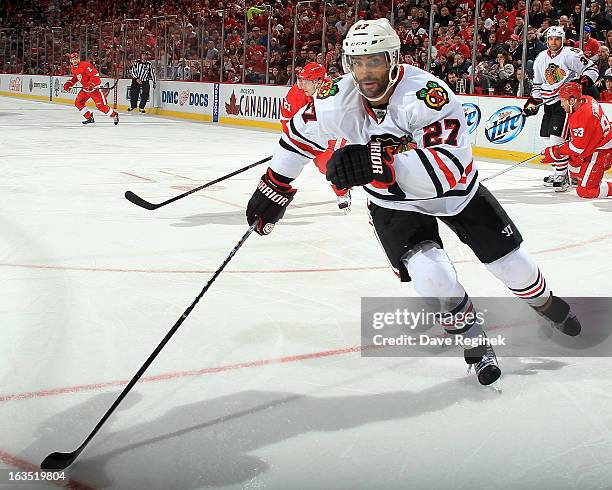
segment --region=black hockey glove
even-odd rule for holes
[[[394,169],[392,165],[393,159],[387,157],[381,143],[377,141],[373,141],[366,145],[347,145],[335,151],[327,164],[326,178],[334,184],[338,189],[345,189],[355,186],[359,186],[371,183],[380,187],[387,187],[395,183],[396,178]]]
[[[522,112],[525,117],[529,117],[537,114],[539,109],[539,105],[543,103],[543,99],[529,97],[525,104]]]
[[[246,211],[248,225],[257,224],[255,231],[261,235],[266,235],[271,233],[274,226],[284,215],[286,209],[292,200],[297,190],[288,183],[283,182],[279,179],[283,178],[268,168],[267,172],[263,175],[254,193],[248,203]]]

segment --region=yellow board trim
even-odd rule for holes
[[[256,127],[266,129],[271,129],[279,131],[283,128],[279,122],[261,121],[224,117],[219,116],[219,123],[222,124],[235,125],[239,126]]]
[[[0,91],[0,96],[5,96],[24,99],[42,101],[50,102],[50,100],[49,96],[34,95],[28,94],[18,94],[10,92],[2,91]]]

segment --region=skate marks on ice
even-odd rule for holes
[[[141,489],[191,489],[243,484],[263,477],[272,467],[290,475],[290,466],[296,463],[290,456],[282,461],[269,461],[257,455],[257,450],[307,433],[345,431],[361,428],[380,421],[404,420],[447,410],[454,405],[462,403],[478,404],[498,400],[502,395],[492,390],[483,390],[471,375],[441,383],[419,391],[406,390],[352,395],[317,396],[317,392],[330,391],[335,387],[349,386],[356,378],[303,393],[276,391],[249,390],[174,407],[155,419],[112,432],[107,426],[88,449],[89,454],[102,452],[91,457],[86,453],[70,469],[69,476],[98,487]],[[39,427],[40,438],[23,455],[35,460],[50,450],[66,450],[77,445],[92,423],[100,416],[119,392],[96,394],[85,402],[53,416]],[[561,362],[542,359],[523,362],[520,367],[507,375],[532,375],[544,370],[557,370],[566,365]],[[333,479],[333,467],[323,469],[313,466],[311,480],[314,485],[324,489]],[[411,445],[395,447],[391,445],[383,450],[406,452],[406,457],[410,457]],[[146,395],[130,394],[126,402],[134,406],[140,397],[146,400]],[[376,474],[372,474],[372,482],[364,482],[364,488],[375,484]],[[285,489],[298,482],[287,481]],[[406,437],[409,437],[410,426],[406,425]]]

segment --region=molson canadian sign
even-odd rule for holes
[[[219,109],[222,117],[232,117],[248,119],[266,120],[273,122],[280,119],[283,100],[290,87],[278,86],[240,86],[228,84],[221,85],[221,101]]]

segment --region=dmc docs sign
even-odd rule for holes
[[[159,97],[160,107],[164,109],[182,112],[212,114],[213,88],[213,84],[209,83],[183,82],[159,82]]]
[[[266,86],[222,84],[220,94],[219,114],[223,117],[227,117],[275,122],[280,121],[282,103],[290,87],[278,86]]]
[[[525,124],[525,118],[522,114],[521,108],[517,106],[505,106],[493,113],[488,119],[485,124],[485,135],[488,141],[494,144],[503,144],[513,140],[520,134]]]
[[[50,76],[31,76],[28,81],[28,93],[34,95],[40,95],[49,96],[50,86]]]

